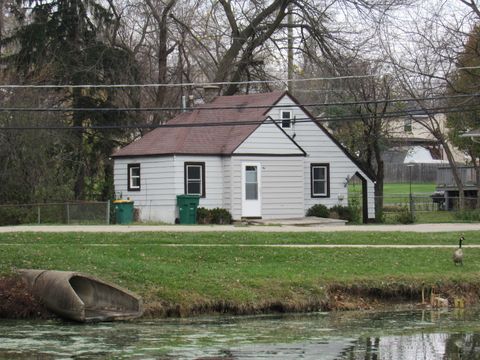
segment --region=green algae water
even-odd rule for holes
[[[86,325],[56,321],[22,321],[0,320],[0,359],[204,359],[314,359],[363,360],[460,359],[467,360],[480,359],[480,310],[429,311],[317,313],[304,315],[233,317],[218,317],[166,320],[145,320],[130,322],[90,324]]]

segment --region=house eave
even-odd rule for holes
[[[288,154],[256,153],[226,153],[228,154],[222,153],[180,153],[176,153],[158,154],[147,154],[125,155],[112,155],[111,157],[115,159],[126,158],[152,157],[158,157],[181,156],[213,156],[226,157],[233,156],[237,157],[242,156],[252,156],[259,157],[263,156],[268,157],[303,157],[308,156],[304,153],[294,154]]]

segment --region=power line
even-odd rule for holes
[[[135,88],[144,87],[148,88],[152,87],[156,88],[161,87],[168,87],[166,88],[187,86],[194,87],[216,86],[225,85],[237,85],[260,84],[273,84],[278,83],[282,84],[292,82],[302,82],[326,80],[335,80],[358,79],[377,77],[379,75],[350,75],[348,76],[326,77],[319,77],[299,79],[282,79],[260,80],[241,81],[233,82],[229,81],[219,82],[202,82],[196,83],[192,82],[188,83],[159,83],[137,84],[81,84],[77,85],[55,84],[44,84],[40,85],[22,84],[0,84],[0,88],[7,89],[21,89],[25,88],[42,89],[80,88]]]
[[[243,120],[241,121],[209,122],[197,123],[183,123],[158,125],[138,124],[134,125],[130,124],[120,125],[102,125],[80,126],[10,126],[0,127],[0,130],[79,130],[83,131],[88,130],[135,129],[177,128],[213,127],[224,126],[235,126],[258,125],[264,122],[264,120]],[[480,105],[473,105],[469,107],[453,108],[452,107],[420,109],[415,110],[388,112],[380,115],[368,114],[354,114],[346,116],[338,116],[324,117],[320,116],[311,118],[310,117],[291,119],[296,123],[300,123],[313,121],[320,122],[334,122],[353,121],[368,120],[376,118],[380,120],[396,118],[404,116],[418,116],[433,115],[441,113],[453,113],[475,111],[480,110]],[[278,120],[266,121],[272,123],[282,121],[279,118]]]
[[[206,82],[174,83],[158,83],[136,84],[43,84],[39,85],[25,84],[0,84],[0,89],[21,89],[25,88],[42,89],[80,88],[127,88],[152,87],[156,88],[161,87],[183,87],[183,86],[198,87],[228,85],[268,84],[286,84],[292,82],[326,81],[373,78],[377,77],[380,78],[391,74],[386,73],[384,74],[376,74],[354,75],[337,76],[317,77],[298,79],[282,79],[260,80],[239,81],[235,82],[228,81],[218,82]],[[473,69],[480,69],[480,66],[472,66],[470,67],[459,67],[454,70]]]
[[[408,102],[431,101],[466,98],[480,97],[480,93],[464,94],[438,96],[432,97],[410,98],[387,99],[343,102],[321,103],[315,103],[275,105],[250,105],[228,106],[207,106],[183,108],[181,107],[146,107],[142,108],[122,107],[117,108],[113,107],[105,108],[81,108],[51,107],[47,108],[39,107],[32,108],[22,107],[6,107],[0,108],[0,112],[74,112],[78,111],[89,112],[123,112],[127,111],[136,112],[174,111],[188,110],[186,111],[231,110],[256,109],[269,108],[289,108],[301,106],[304,107],[320,107],[345,106],[393,103]]]
[[[269,83],[276,84],[274,83],[286,84],[293,82],[326,81],[356,79],[374,78],[376,77],[381,78],[385,76],[392,76],[388,73],[376,74],[352,75],[336,76],[316,77],[297,79],[280,79],[260,80],[238,81],[234,82],[230,81],[214,82],[206,82],[172,83],[158,83],[136,84],[42,84],[38,85],[28,84],[0,84],[0,89],[22,89],[26,88],[41,89],[80,88],[118,88],[157,87],[181,87],[185,86],[198,87],[228,85],[268,84]],[[455,70],[474,69],[480,69],[480,66],[467,66],[455,68]]]

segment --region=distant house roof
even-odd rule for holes
[[[257,94],[226,96],[217,96],[212,102],[198,106],[193,111],[180,114],[168,121],[168,126],[156,128],[141,138],[114,153],[112,157],[121,157],[180,154],[231,155],[237,147],[267,118],[266,113],[284,96],[286,92],[270,92]],[[202,125],[195,127],[195,124],[210,124],[215,126]]]
[[[439,141],[435,139],[426,138],[420,137],[411,137],[405,136],[407,137],[393,137],[388,139],[388,143],[392,146],[409,146],[422,145],[429,146],[438,145]]]

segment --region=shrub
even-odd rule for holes
[[[345,220],[350,221],[352,216],[350,207],[339,205],[335,205],[329,209],[330,215],[330,217],[335,217],[335,214],[337,218]]]
[[[396,220],[396,222],[403,224],[411,224],[415,222],[415,218],[411,211],[406,207],[403,207],[401,211],[397,213]]]
[[[348,207],[350,209],[351,217],[350,223],[359,224],[362,222],[362,215],[363,209],[359,199],[356,197],[352,197],[349,202]]]
[[[21,207],[17,207],[16,208],[14,204],[12,207],[8,206],[9,207],[0,207],[0,226],[9,225],[17,225],[34,222],[34,215],[32,210],[27,208]]]
[[[331,208],[330,209],[330,218],[336,218],[344,220],[346,220],[350,223],[360,223],[361,216],[360,215],[360,211],[359,207],[354,204],[348,206],[336,205]]]
[[[228,210],[221,208],[208,209],[201,207],[197,209],[197,222],[200,224],[230,224],[232,221],[232,216]]]
[[[313,216],[317,217],[328,218],[330,215],[330,213],[328,209],[325,205],[320,204],[316,204],[309,208],[306,215],[309,216]]]
[[[232,216],[228,210],[221,208],[215,208],[211,210],[210,210],[212,217],[212,223],[215,224],[230,224],[232,221]]]
[[[203,207],[198,207],[197,210],[197,223],[200,224],[210,224],[211,222],[211,215],[209,210]]]

